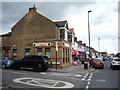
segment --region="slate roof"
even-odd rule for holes
[[[67,21],[67,20],[63,21],[59,21],[53,22],[59,27],[66,27]]]

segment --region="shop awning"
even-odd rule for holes
[[[79,52],[73,48],[72,49],[73,55],[79,55]]]

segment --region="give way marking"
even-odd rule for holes
[[[46,79],[34,78],[19,78],[12,80],[17,83],[25,84],[35,86],[49,88],[71,88],[75,86],[71,83],[63,81],[55,80]]]

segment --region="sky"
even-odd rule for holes
[[[11,31],[11,28],[27,13],[30,7],[34,7],[32,6],[36,4],[37,10],[39,13],[53,21],[60,21],[67,20],[69,28],[74,28],[75,34],[75,35],[77,38],[77,40],[80,40],[88,46],[88,11],[91,10],[93,11],[89,13],[90,32],[90,38],[91,44],[90,46],[94,48],[94,49],[98,51],[98,38],[100,38],[99,42],[100,44],[100,51],[103,52],[105,51],[109,53],[117,53],[118,51],[118,45],[119,47],[118,40],[118,1],[120,0],[99,0],[102,2],[100,2],[97,0],[73,0],[69,1],[71,0],[65,2],[65,0],[63,1],[58,0],[58,2],[57,2],[54,0],[38,0],[40,1],[34,0],[29,0],[24,1],[20,0],[11,0],[13,1],[8,0],[4,0],[4,3],[3,0],[0,4],[1,9],[0,12],[3,14],[0,14],[0,23],[2,26],[0,29],[1,30],[0,34],[3,34]]]

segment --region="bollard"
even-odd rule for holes
[[[81,63],[84,64],[84,61],[82,59]]]
[[[84,62],[84,69],[88,69],[88,63],[86,62]]]

